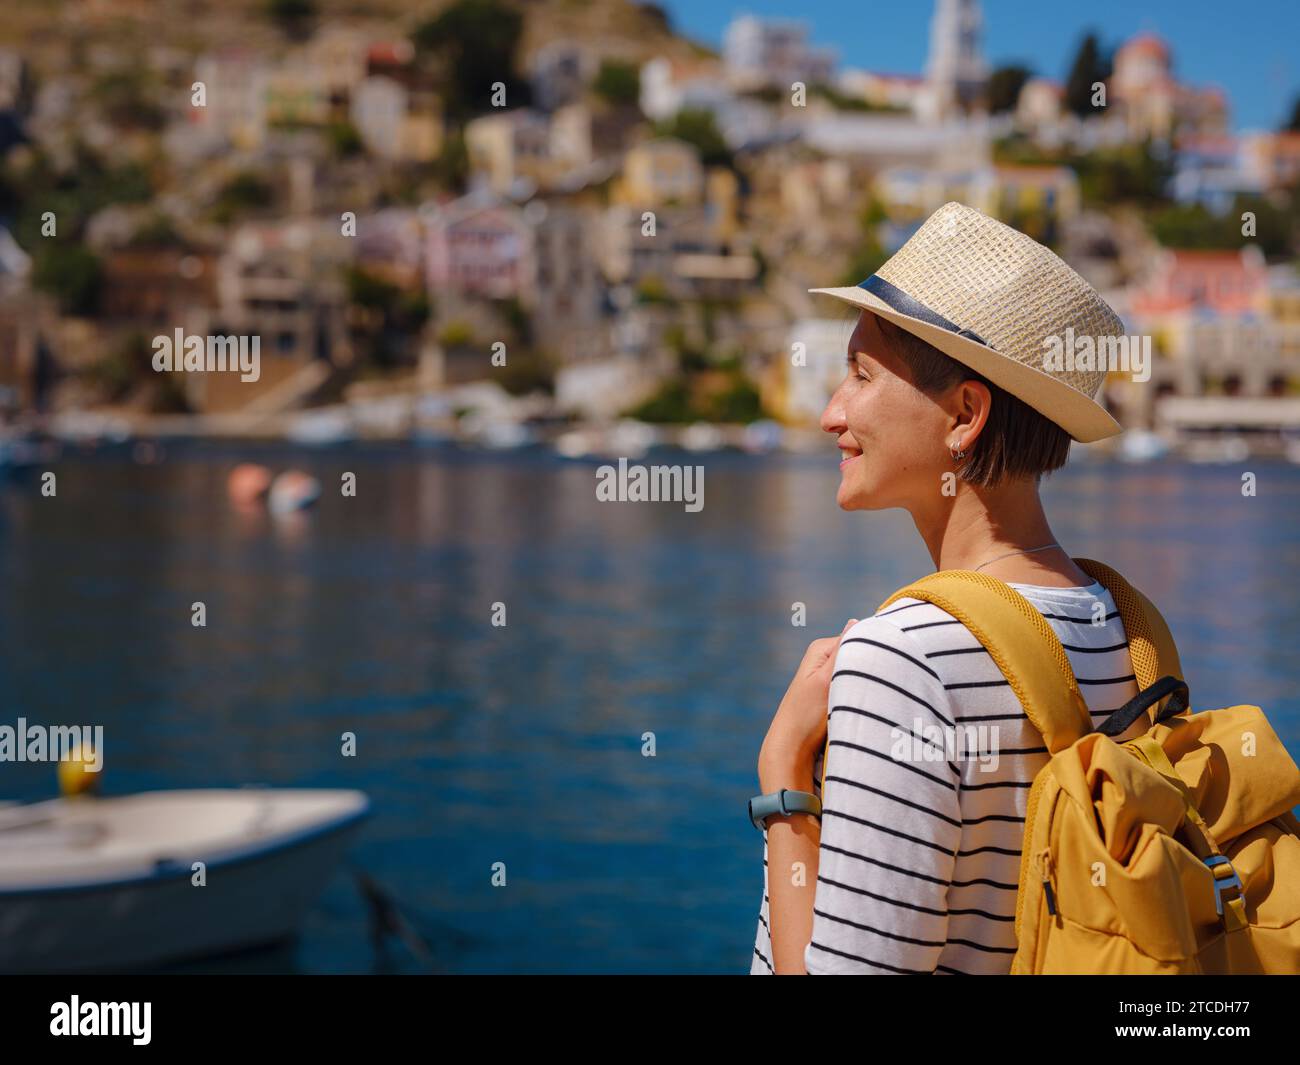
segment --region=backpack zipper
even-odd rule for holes
[[[1055,917],[1057,913],[1056,902],[1052,882],[1054,867],[1049,847],[1039,852],[1037,856],[1037,862],[1041,878],[1048,914]]]

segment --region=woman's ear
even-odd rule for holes
[[[949,445],[959,451],[970,452],[987,422],[991,408],[992,398],[990,390],[983,382],[968,378],[955,386],[950,412],[952,417]]]

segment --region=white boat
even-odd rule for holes
[[[1119,439],[1117,453],[1121,461],[1132,463],[1143,463],[1159,459],[1168,453],[1170,449],[1168,441],[1161,435],[1152,431],[1134,427],[1125,432]]]
[[[159,791],[111,798],[82,797],[0,808],[0,971],[34,973],[155,967],[174,961],[225,953],[281,941],[293,935],[306,909],[320,893],[368,811],[368,798],[355,790],[244,789]],[[204,886],[194,886],[196,862],[203,862]]]
[[[301,445],[323,447],[352,442],[356,436],[355,426],[349,412],[339,407],[303,411],[294,415],[284,428],[284,437],[290,442]]]

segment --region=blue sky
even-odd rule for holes
[[[1094,28],[1107,48],[1144,29],[1162,35],[1171,45],[1176,75],[1193,84],[1219,84],[1229,95],[1233,128],[1276,128],[1290,114],[1291,102],[1300,91],[1300,0],[1088,0],[1084,2],[1049,0],[984,0],[985,50],[992,65],[1021,61],[1041,74],[1063,80],[1083,32]],[[725,26],[737,13],[801,19],[810,25],[812,43],[837,47],[841,64],[887,71],[921,73],[926,55],[933,0],[895,0],[891,3],[838,0],[659,0],[681,33],[717,48]]]

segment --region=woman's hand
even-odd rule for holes
[[[765,793],[783,788],[810,790],[813,760],[825,741],[827,729],[828,695],[838,646],[845,633],[858,619],[850,619],[839,636],[818,639],[811,642],[777,710],[761,748],[758,765],[761,789]]]

